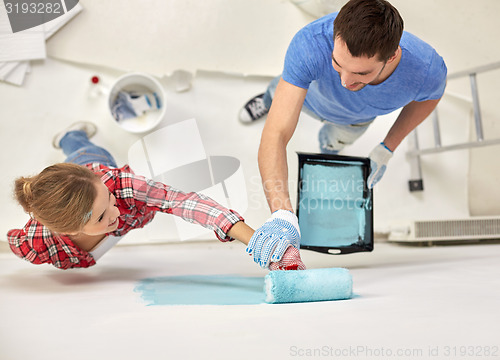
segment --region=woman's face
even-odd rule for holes
[[[118,218],[120,214],[119,210],[116,206],[116,199],[113,194],[111,194],[106,186],[100,181],[95,184],[97,192],[97,195],[93,205],[92,212],[90,219],[80,232],[89,235],[102,235],[116,230],[118,226]]]

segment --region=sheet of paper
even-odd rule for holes
[[[0,62],[11,61],[18,61],[40,59],[46,59],[45,39],[44,34],[30,31],[15,34],[9,33],[5,31],[9,24],[4,22],[0,16],[0,50]]]
[[[44,59],[46,56],[44,33],[34,29],[30,29],[17,33],[12,33],[12,31],[7,13],[3,0],[0,4],[0,62],[9,61],[18,61],[36,59]]]
[[[29,62],[27,61],[23,61],[25,62],[20,62],[3,80],[6,82],[19,86],[23,84],[26,75],[28,71],[29,66]]]
[[[26,75],[30,70],[30,66],[28,60],[37,59],[42,59],[46,58],[45,41],[48,39],[84,9],[79,3],[65,14],[51,21],[30,29],[25,30],[19,33],[13,34],[10,25],[3,1],[0,4],[0,50],[0,80],[2,80],[17,85],[22,85]]]
[[[20,62],[14,61],[10,62],[6,62],[0,63],[0,79],[2,80],[18,66]]]

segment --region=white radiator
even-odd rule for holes
[[[394,242],[428,242],[451,241],[460,241],[483,240],[500,239],[500,217],[476,217],[464,219],[451,219],[418,221],[412,221],[409,225],[392,229],[387,240]]]

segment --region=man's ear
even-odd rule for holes
[[[398,48],[395,52],[387,61],[388,64],[391,63],[395,60],[396,60],[401,50],[399,47]]]

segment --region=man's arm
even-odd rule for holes
[[[258,160],[263,186],[271,212],[281,209],[288,210],[293,212],[288,189],[288,171],[286,151],[286,147],[294,132],[297,125],[300,112],[308,89],[299,88],[281,79],[280,78],[274,97],[262,134],[258,155]]]
[[[394,151],[408,134],[413,130],[430,115],[437,105],[440,99],[435,100],[429,100],[420,102],[414,101],[406,105],[401,111],[397,119],[389,131],[384,141],[385,146],[392,151]]]
[[[435,109],[440,99],[435,100],[430,100],[419,102],[415,101],[411,102],[404,107],[386,136],[383,142],[376,146],[369,155],[370,161],[371,172],[368,178],[367,184],[370,189],[379,182],[385,172],[388,162],[392,156],[393,151],[397,148],[404,138],[422,122],[426,119],[431,112]]]

